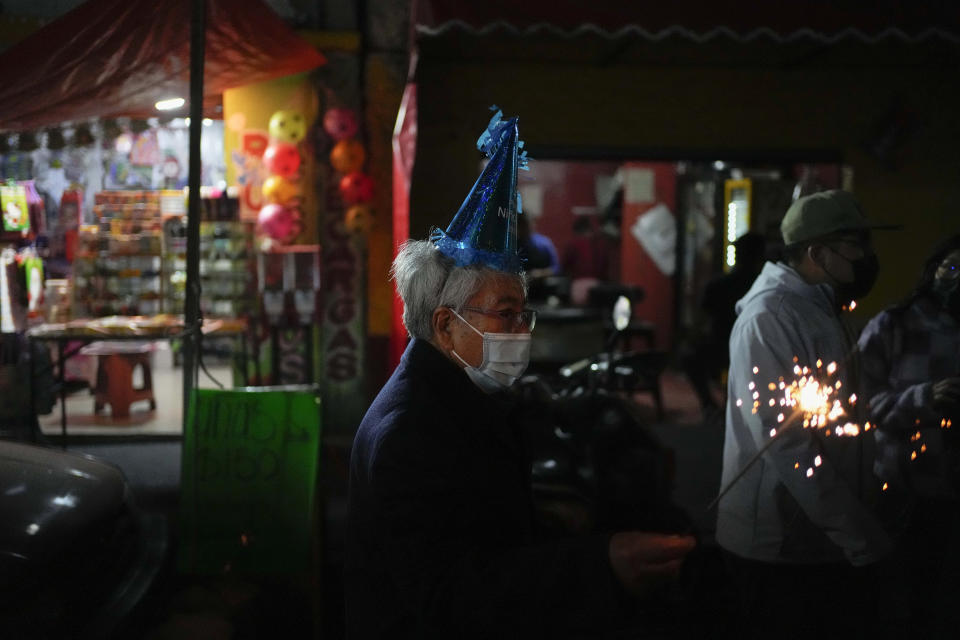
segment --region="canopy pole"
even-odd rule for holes
[[[201,136],[202,130],[206,0],[192,0],[190,35],[189,155],[186,266],[186,283],[184,317],[183,368],[183,421],[184,435],[187,430],[191,397],[196,383],[201,339],[199,256],[199,238],[201,207],[200,189],[201,173]]]

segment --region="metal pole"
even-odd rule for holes
[[[185,329],[183,347],[183,427],[186,434],[191,395],[196,384],[200,325],[199,237],[201,204],[200,195],[201,163],[200,153],[203,112],[203,90],[206,0],[192,0],[192,12],[190,32],[190,100],[189,153],[186,274],[186,292],[184,314]]]

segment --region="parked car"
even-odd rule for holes
[[[88,456],[18,442],[0,441],[0,638],[119,638],[126,622],[151,585],[166,553],[166,526],[164,518],[145,515],[136,509],[129,485],[119,468]]]

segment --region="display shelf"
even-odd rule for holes
[[[253,311],[256,299],[255,271],[253,261],[253,224],[236,221],[238,206],[236,198],[220,197],[202,197],[200,233],[200,256],[199,273],[201,280],[201,313],[206,317],[246,317]],[[168,218],[164,223],[164,309],[172,313],[182,313],[185,297],[186,271],[186,220],[181,216]]]
[[[111,315],[154,315],[163,312],[163,241],[161,227],[163,200],[177,194],[182,199],[181,192],[127,191],[106,191],[95,194],[94,212],[95,224],[81,226],[78,235],[78,246],[73,268],[73,293],[72,314],[76,317],[97,317]]]

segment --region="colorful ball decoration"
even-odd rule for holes
[[[287,205],[297,198],[301,196],[300,185],[281,176],[277,175],[272,175],[265,180],[262,187],[262,193],[265,199],[269,203]]]
[[[344,220],[345,227],[350,231],[356,233],[365,233],[370,230],[373,223],[373,216],[371,206],[364,204],[357,204],[350,207],[346,212]]]
[[[257,225],[259,232],[274,240],[284,243],[290,242],[301,230],[300,215],[298,211],[278,204],[266,204],[259,210]]]
[[[339,184],[340,193],[344,201],[349,204],[358,204],[370,201],[373,197],[374,186],[372,178],[360,172],[353,172],[343,177]]]
[[[270,145],[264,152],[263,157],[264,165],[271,174],[280,176],[286,178],[291,178],[295,176],[299,170],[301,161],[300,153],[295,145],[288,143],[278,142]]]
[[[352,110],[345,108],[334,108],[326,111],[323,120],[323,126],[325,131],[335,140],[339,141],[353,137],[358,132],[358,123],[356,115]]]
[[[297,111],[287,110],[281,110],[274,113],[269,121],[268,130],[271,137],[278,141],[292,144],[296,144],[305,137],[307,129],[307,124],[303,115]]]
[[[336,171],[342,174],[348,174],[356,172],[362,169],[365,158],[365,150],[362,144],[356,140],[346,139],[337,143],[331,152],[329,157],[331,164]]]

